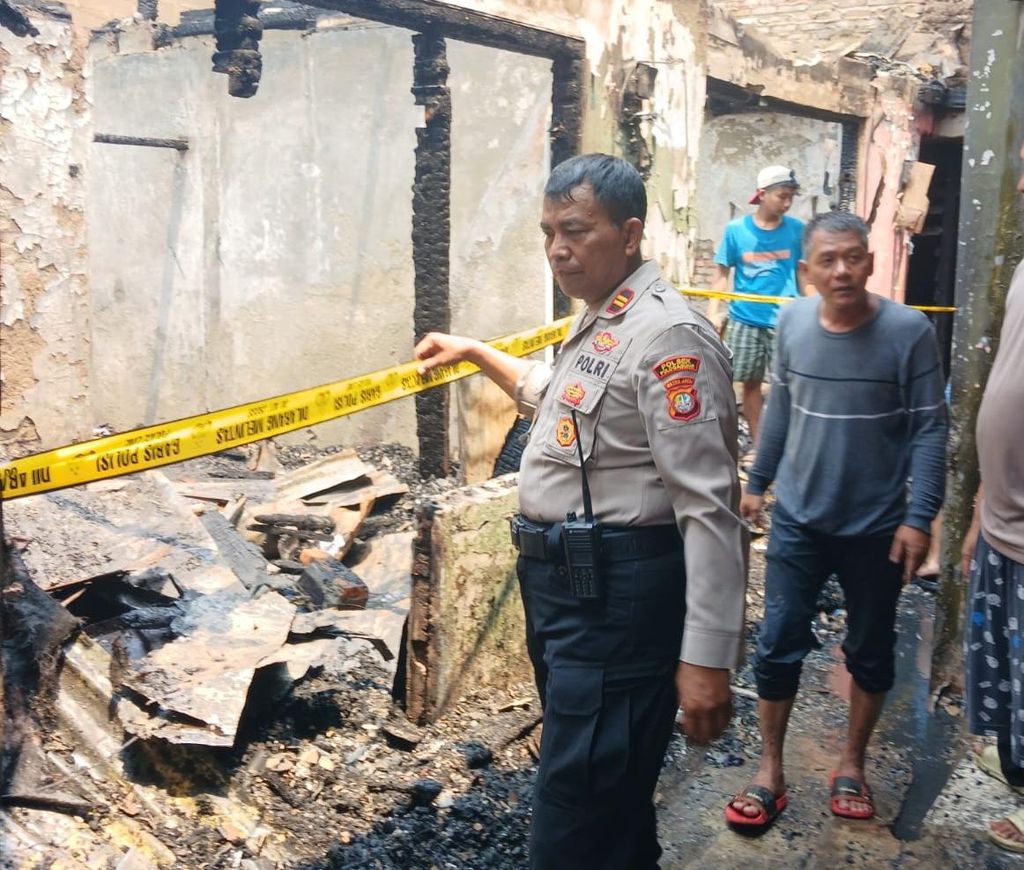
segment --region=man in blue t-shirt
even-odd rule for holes
[[[804,222],[786,215],[799,188],[794,171],[785,166],[773,165],[758,172],[756,192],[749,202],[757,205],[756,213],[730,221],[716,254],[717,274],[711,290],[728,291],[730,270],[734,270],[733,292],[766,296],[798,296],[797,265],[802,256],[801,239]],[[775,342],[775,327],[778,310],[777,304],[737,300],[729,303],[728,320],[723,337],[733,355],[733,378],[742,384],[742,412],[749,426],[753,446],[743,458],[742,465],[747,467],[752,464],[762,406],[762,383],[770,372]],[[717,301],[712,301],[708,315],[715,321],[718,307]]]

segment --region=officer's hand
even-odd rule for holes
[[[740,505],[740,513],[742,518],[752,523],[758,523],[762,518],[764,499],[763,495],[756,495],[749,493],[744,493],[741,498]]]
[[[414,350],[414,357],[421,362],[419,370],[422,375],[438,366],[456,363],[466,360],[478,344],[477,340],[441,333],[432,332],[427,334],[416,346]]]
[[[902,581],[905,585],[914,577],[927,555],[930,543],[930,535],[922,530],[906,525],[901,525],[896,531],[888,558],[891,562],[903,565]]]
[[[697,744],[706,744],[723,733],[732,716],[732,699],[729,681],[730,670],[700,666],[680,661],[676,673],[676,687],[679,705],[683,711],[681,729],[690,742]]]

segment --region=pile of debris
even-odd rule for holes
[[[289,472],[239,468],[250,475],[225,478],[200,460],[175,468],[173,480],[158,472],[91,484],[83,488],[11,502],[5,512],[5,524],[31,579],[81,621],[84,634],[110,653],[117,714],[129,734],[179,743],[232,747],[256,670],[276,666],[293,682],[337,647],[339,637],[362,637],[372,642],[386,661],[395,661],[401,635],[402,601],[407,598],[412,535],[381,536],[373,546],[354,547],[367,516],[409,491],[389,473],[369,467],[351,449]],[[266,465],[273,448],[260,444],[256,465]],[[343,560],[358,555],[361,566],[359,574]],[[372,590],[362,575],[373,581],[374,607],[367,609]]]
[[[352,866],[451,866],[508,866],[523,863],[534,764],[526,740],[541,718],[532,685],[471,689],[435,723],[417,728],[401,709],[404,633],[409,607],[415,531],[423,506],[458,486],[455,480],[419,480],[412,451],[390,444],[364,450],[320,451],[263,444],[140,474],[6,503],[3,516],[13,572],[3,585],[8,699],[0,811],[1,866],[84,865],[132,870],[154,867],[318,868]]]

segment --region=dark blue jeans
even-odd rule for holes
[[[656,867],[660,854],[652,799],[677,708],[674,678],[679,656],[685,610],[685,574],[681,543],[677,552],[604,566],[606,596],[602,602],[582,602],[572,597],[564,564],[520,556],[518,570],[527,621],[529,646],[545,708],[539,768],[534,793],[530,853],[533,870],[648,870]]]
[[[858,686],[868,693],[886,692],[893,686],[895,667],[894,658],[896,605],[902,586],[902,566],[888,561],[893,533],[876,536],[836,536],[823,534],[798,524],[777,504],[773,513],[771,532],[766,556],[765,609],[753,665],[759,696],[766,700],[788,700],[796,695],[804,658],[813,646],[812,627],[818,595],[826,579],[834,572],[844,591],[847,613],[847,635],[842,646],[849,672]]]

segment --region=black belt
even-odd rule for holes
[[[682,548],[682,542],[676,525],[661,525],[638,527],[602,527],[602,538],[601,559],[603,563],[610,563],[657,557]],[[535,523],[517,514],[510,520],[511,541],[522,556],[557,563],[566,561],[562,540],[561,523]]]

